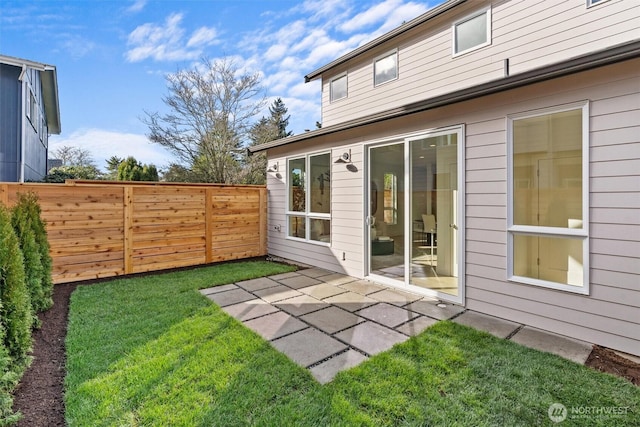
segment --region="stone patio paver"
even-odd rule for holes
[[[289,287],[296,289],[302,288],[323,283],[319,280],[311,277],[300,275],[301,276],[287,278],[279,280],[280,283]]]
[[[353,292],[348,292],[337,295],[324,299],[324,301],[335,305],[339,307],[352,312],[369,306],[377,303],[378,301],[363,295],[357,294]]]
[[[266,277],[261,278],[253,279],[245,281],[239,282],[236,284],[240,287],[248,291],[255,291],[272,287],[278,286],[279,284],[278,282],[270,278]]]
[[[380,303],[375,305],[365,308],[356,312],[357,316],[358,315],[382,324],[391,328],[398,326],[418,316],[419,315],[387,303]]]
[[[260,335],[266,340],[272,340],[309,327],[305,323],[290,315],[281,311],[279,311],[274,313],[261,317],[246,321],[243,323],[248,327]]]
[[[546,352],[552,353],[580,364],[585,363],[592,350],[592,345],[586,342],[555,334],[527,326],[525,326],[514,335],[510,340],[525,346]]]
[[[248,292],[239,288],[234,289],[207,295],[207,298],[213,301],[221,307],[223,307],[254,299],[255,299],[255,296]]]
[[[517,329],[520,325],[517,323],[475,312],[467,311],[454,319],[454,322],[487,332],[500,338],[505,338]]]
[[[375,284],[371,282],[363,280],[357,280],[349,283],[341,284],[339,287],[359,294],[366,295],[386,289],[384,286]]]
[[[238,320],[244,321],[259,317],[279,311],[278,308],[260,299],[255,299],[246,301],[236,304],[223,307],[223,311],[224,311]]]
[[[439,301],[426,298],[413,302],[404,308],[440,320],[446,320],[455,316],[464,311],[464,308],[459,306],[448,303],[443,303],[444,307],[438,307]]]
[[[316,277],[317,279],[322,281],[322,282],[327,284],[336,286],[357,280],[355,278],[345,275],[336,273],[325,276]]]
[[[271,303],[279,301],[297,296],[302,295],[302,293],[283,285],[278,285],[278,286],[255,291],[254,294],[266,301]]]
[[[364,352],[371,356],[390,349],[394,345],[402,342],[408,339],[407,336],[396,331],[377,324],[370,321],[366,321],[336,334],[335,337]]]
[[[310,269],[306,269],[298,270],[298,273],[309,277],[316,278],[322,276],[326,276],[335,273],[324,269],[316,268],[308,268]]]
[[[333,334],[341,330],[348,328],[364,321],[365,319],[335,306],[329,306],[322,310],[302,316],[301,319],[322,331],[329,334]]]
[[[216,286],[200,290],[200,293],[204,295],[208,295],[235,289],[239,289],[238,288],[235,284],[226,284],[228,285]]]
[[[282,279],[299,276],[301,274],[296,271],[293,272],[283,273],[276,275],[269,276],[269,278],[277,281]]]
[[[315,298],[322,299],[326,298],[343,293],[347,292],[347,290],[341,288],[330,284],[323,283],[311,286],[303,288],[298,289],[299,291],[311,296]]]
[[[304,367],[307,367],[339,352],[343,351],[348,348],[346,345],[314,328],[309,328],[273,341],[272,345],[292,359],[295,362]]]
[[[379,301],[386,302],[399,306],[403,306],[409,303],[414,302],[423,298],[423,297],[418,295],[407,292],[396,290],[385,289],[381,291],[366,295],[371,298],[373,298]]]
[[[439,321],[425,316],[420,316],[396,328],[396,330],[410,336],[414,336],[419,334],[429,327],[432,326]]]
[[[320,384],[325,384],[333,380],[339,371],[345,370],[358,365],[369,358],[360,353],[351,349],[350,349],[345,352],[335,356],[330,359],[325,361],[320,364],[313,367],[310,370],[312,374]]]
[[[277,307],[295,316],[301,316],[324,308],[329,306],[329,304],[307,295],[303,294],[274,304]]]

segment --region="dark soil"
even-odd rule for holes
[[[16,426],[23,427],[42,427],[65,426],[64,408],[65,342],[70,295],[79,284],[66,284],[54,286],[54,306],[49,310],[39,315],[42,325],[41,329],[35,331],[33,337],[34,341],[33,350],[34,361],[23,377],[15,392],[14,410],[22,413],[23,417]],[[627,379],[640,387],[640,365],[622,357],[608,348],[595,346],[585,364],[589,367]]]

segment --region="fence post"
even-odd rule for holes
[[[260,237],[260,255],[267,255],[267,215],[268,215],[267,208],[267,188],[259,188],[259,200],[260,230],[259,229]]]
[[[133,271],[133,193],[134,187],[127,185],[123,185],[123,204],[124,226],[124,246],[123,250],[124,264],[124,274],[131,274]]]
[[[205,193],[205,259],[206,263],[211,263],[213,260],[212,236],[213,228],[212,220],[213,214],[213,188],[206,188]]]

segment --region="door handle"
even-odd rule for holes
[[[455,224],[449,224],[450,227],[456,230],[458,230],[458,226]]]

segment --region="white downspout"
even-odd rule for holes
[[[28,100],[27,96],[27,82],[25,76],[27,69],[26,63],[22,65],[22,70],[18,79],[22,82],[22,106],[20,114],[22,119],[21,122],[22,123],[21,130],[21,148],[20,171],[20,175],[19,182],[24,182],[25,176],[25,166],[26,144],[26,119],[27,121],[26,112],[27,104]]]

